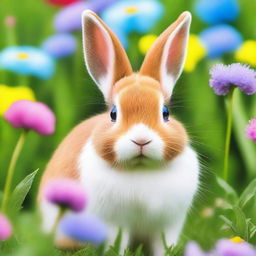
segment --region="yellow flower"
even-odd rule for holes
[[[140,52],[145,55],[155,40],[156,40],[157,36],[152,34],[147,34],[149,35],[145,35],[141,37],[138,44]]]
[[[246,40],[235,53],[235,57],[239,62],[243,62],[249,64],[253,66],[256,66],[256,41],[250,40]]]
[[[237,236],[234,237],[229,240],[235,243],[240,243],[245,242],[241,237]]]
[[[189,37],[188,49],[187,58],[185,63],[184,70],[188,72],[192,72],[195,68],[197,64],[206,54],[206,50],[204,46],[200,40],[199,37],[193,34],[192,33]]]
[[[30,100],[35,101],[35,96],[33,92],[30,88],[24,86],[14,87],[10,87],[5,85],[1,85],[0,83],[0,116],[4,114],[7,109],[9,108],[12,103],[16,101],[25,99],[26,100]]]

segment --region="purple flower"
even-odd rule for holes
[[[59,230],[63,233],[68,237],[80,242],[90,242],[97,245],[103,243],[106,239],[107,235],[107,231],[105,226],[100,220],[95,217],[87,215],[83,213],[67,213],[61,220],[59,224]]]
[[[74,36],[70,34],[66,33],[61,33],[63,34],[57,34],[50,37],[43,43],[42,48],[52,56],[56,58],[60,58],[63,57],[68,56],[74,53],[76,49],[76,40]]]
[[[248,138],[255,142],[256,142],[256,118],[253,119],[249,121],[249,125],[246,128],[246,134]]]
[[[194,242],[189,242],[191,243],[188,243],[186,247],[184,256],[207,256],[207,254],[202,251],[198,244]]]
[[[193,242],[188,244],[185,251],[185,256],[256,256],[256,250],[248,243],[243,241],[241,242],[235,242],[231,240],[226,239],[222,239],[217,242],[217,243],[215,247],[212,251],[208,253],[204,253],[197,244]]]
[[[100,0],[96,1],[90,0],[92,1],[80,1],[67,6],[67,7],[63,8],[55,17],[54,23],[55,27],[55,29],[59,32],[69,32],[75,30],[81,29],[82,24],[81,23],[81,15],[84,10],[89,9],[95,12],[101,12],[105,7],[118,0],[106,0],[102,1]]]
[[[0,213],[0,241],[8,240],[7,239],[11,237],[12,231],[12,227],[9,221],[6,217],[6,216]]]
[[[44,104],[40,102],[35,102],[28,100],[20,100],[13,103],[7,110],[4,115],[5,120],[12,124],[15,128],[22,128],[28,130],[33,130],[40,134],[45,135],[51,135],[55,130],[55,117],[52,111]]]
[[[210,81],[210,85],[214,90],[216,94],[221,95],[225,95],[229,93],[231,87],[237,87],[246,94],[250,95],[256,93],[256,72],[248,67],[239,63],[234,63],[230,65],[217,64],[212,67],[210,71],[211,78]]]
[[[254,256],[256,255],[256,251],[249,243],[245,242],[235,243],[227,239],[223,239],[219,241],[218,242],[216,246],[215,253],[214,255],[225,256]]]
[[[81,211],[85,208],[87,201],[87,200],[84,189],[81,184],[77,181],[76,181],[69,179],[60,179],[50,182],[45,188],[45,196],[48,201],[54,204],[56,204],[60,206],[65,208],[69,208],[74,211],[77,212]]]

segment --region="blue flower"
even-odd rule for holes
[[[138,1],[134,0],[126,0],[122,1],[119,1],[109,7],[102,12],[102,18],[119,37],[119,38],[126,47],[127,43],[126,38],[128,34],[132,32],[147,33],[156,23],[161,17],[163,13],[163,7],[161,3],[156,0],[142,0]]]
[[[198,0],[195,4],[195,11],[198,17],[206,23],[209,24],[213,24],[225,22],[229,22],[233,21],[238,17],[240,10],[237,0]]]
[[[210,58],[217,58],[222,56],[223,54],[232,52],[234,51],[241,45],[242,41],[242,37],[241,35],[236,29],[229,25],[224,24],[220,24],[206,29],[200,33],[200,38],[207,50],[209,59]]]
[[[21,74],[28,75],[33,75],[40,78],[47,79],[52,76],[55,69],[55,63],[52,57],[50,56],[44,51],[35,47],[29,46],[12,46],[4,49],[0,54],[0,68],[7,70],[13,71]]]
[[[42,44],[42,48],[52,56],[56,58],[60,58],[63,57],[68,56],[74,53],[76,49],[76,40],[74,36],[70,34],[64,33],[62,34],[57,34],[50,37]]]
[[[66,236],[72,239],[82,243],[87,242],[89,242],[97,245],[102,243],[106,240],[107,236],[107,231],[105,226],[100,220],[95,217],[87,215],[83,213],[67,213],[61,220],[58,227],[61,232]]]

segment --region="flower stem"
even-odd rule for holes
[[[229,156],[230,150],[230,144],[232,128],[232,123],[233,103],[234,89],[232,89],[227,98],[227,123],[226,138],[225,143],[224,160],[223,177],[226,182],[228,179]]]
[[[54,233],[56,233],[58,225],[60,221],[66,212],[66,209],[62,207],[60,207],[60,211],[59,211],[56,219],[53,226],[52,231]]]
[[[13,153],[8,170],[3,194],[2,206],[1,207],[2,211],[5,211],[8,201],[10,193],[12,182],[14,172],[16,164],[17,161],[24,144],[27,132],[26,130],[23,130],[19,138]]]

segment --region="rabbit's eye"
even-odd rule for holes
[[[163,106],[162,114],[163,116],[164,121],[167,122],[169,121],[169,111],[167,106]]]
[[[111,111],[110,115],[112,123],[113,122],[115,122],[117,117],[117,111],[116,106],[114,106]]]

